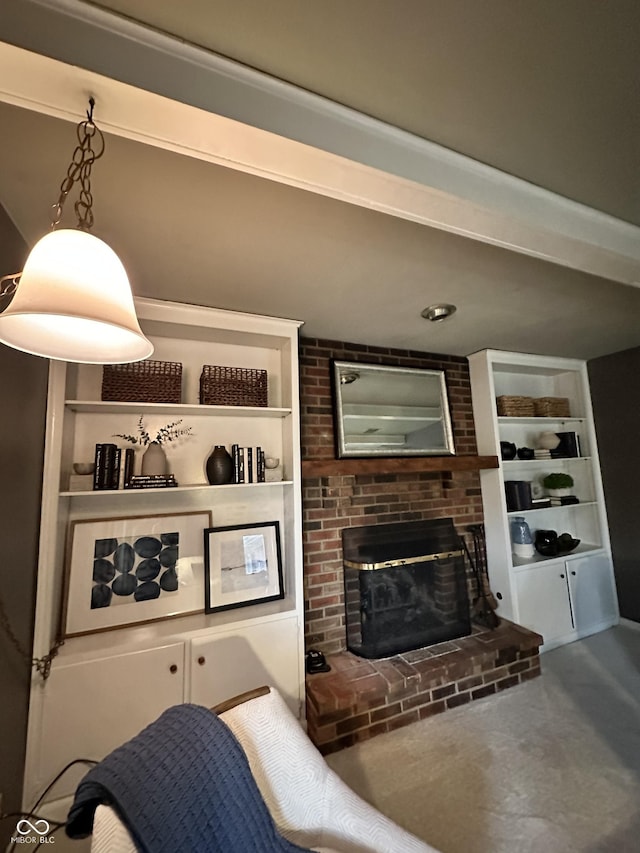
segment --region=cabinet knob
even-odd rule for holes
[[[576,571],[572,570],[571,573],[572,576],[576,576]]]
[[[173,674],[177,673],[178,669],[178,667],[176,664],[172,664],[169,668],[170,672]]]
[[[565,577],[565,575],[564,574],[560,574],[560,578],[564,579]]]
[[[206,663],[206,658],[203,656],[199,656],[197,660],[198,664],[202,666],[203,665]]]

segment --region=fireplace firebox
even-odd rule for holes
[[[345,594],[347,646],[350,652],[365,658],[381,658],[471,634],[471,626],[465,561],[461,541],[450,518],[345,528],[342,532]]]

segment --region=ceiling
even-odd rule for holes
[[[291,0],[181,0],[180,4],[145,0],[110,0],[93,4],[124,15],[303,88],[582,203],[640,225],[640,123],[638,47],[640,43],[640,4],[635,0],[535,0],[399,0],[327,0],[314,4]]]
[[[93,169],[96,232],[114,247],[127,267],[136,294],[304,320],[303,335],[462,355],[487,347],[588,358],[640,345],[640,289],[589,273],[588,265],[575,269],[283,183],[108,133],[106,155]],[[198,0],[159,4],[153,0],[111,0],[105,7],[335,101],[627,223],[640,226],[640,118],[637,52],[640,33],[640,4],[618,0],[603,4],[580,0],[449,2],[357,0],[302,4],[297,0],[229,2]],[[47,228],[49,212],[76,141],[68,120],[0,102],[0,201],[30,246]],[[459,309],[451,319],[435,325],[420,318],[421,309],[435,302],[455,303]]]

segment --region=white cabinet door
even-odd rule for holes
[[[184,668],[184,644],[179,642],[151,649],[125,653],[66,665],[54,664],[50,677],[42,689],[42,721],[38,754],[38,788],[43,789],[67,763],[77,758],[100,759],[137,733],[156,718],[168,707],[183,702]],[[78,782],[90,767],[80,765],[67,773],[48,798],[52,799],[73,793]]]
[[[543,636],[544,645],[547,649],[567,640],[574,631],[564,562],[555,562],[537,565],[533,568],[516,573],[516,582],[518,613],[517,623],[535,631]]]
[[[615,623],[617,616],[616,594],[614,587],[611,563],[609,556],[603,553],[586,556],[567,561],[567,570],[576,626],[579,635],[585,635]]]
[[[195,639],[191,642],[191,682],[190,701],[210,707],[236,695],[263,685],[274,685],[281,693],[297,717],[300,712],[300,644],[298,618],[287,618],[222,632],[211,637]]]

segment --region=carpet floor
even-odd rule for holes
[[[542,676],[524,684],[327,756],[328,763],[357,793],[405,828],[445,853],[640,853],[640,629],[621,625],[542,655]]]

